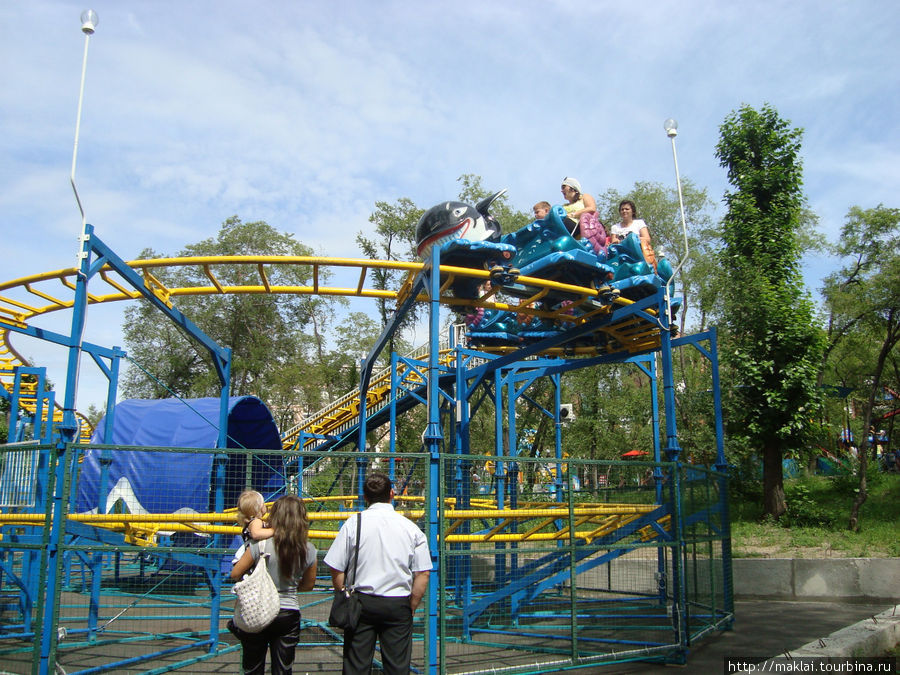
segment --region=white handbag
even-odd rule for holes
[[[266,540],[262,540],[259,544],[260,556],[252,572],[234,584],[232,591],[237,597],[235,604],[234,623],[240,629],[249,633],[258,633],[270,625],[280,611],[280,600],[278,591],[267,569],[267,560],[270,554],[263,552]]]

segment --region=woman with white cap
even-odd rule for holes
[[[562,180],[561,191],[567,203],[563,205],[566,214],[565,225],[574,238],[578,239],[582,237],[579,222],[583,214],[597,214],[596,202],[592,196],[584,193],[578,180],[571,177],[566,177]]]

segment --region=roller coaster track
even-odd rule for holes
[[[283,294],[355,297],[391,300],[401,303],[409,297],[416,276],[423,268],[423,263],[305,256],[250,256],[165,257],[130,261],[128,265],[142,275],[146,289],[171,307],[179,297],[236,294]],[[598,290],[521,275],[516,281],[520,286],[534,290],[531,296],[512,299],[497,295],[496,288],[475,299],[455,298],[450,289],[454,281],[462,278],[491,279],[486,270],[441,265],[440,304],[459,309],[477,307],[509,311],[540,317],[575,326],[633,303],[618,297],[612,304],[599,302]],[[0,385],[11,394],[14,382],[13,367],[30,365],[13,347],[10,341],[11,328],[26,329],[43,316],[73,308],[77,269],[70,268],[34,275],[0,283]],[[605,351],[637,352],[659,347],[659,322],[646,320],[646,312],[629,314],[620,321],[612,321],[599,330],[607,334]],[[295,445],[302,432],[313,434],[334,434],[358,422],[359,407],[358,392],[351,392],[305,420],[285,434],[284,444],[287,449]],[[140,299],[141,293],[131,288],[112,268],[104,267],[92,280],[88,295],[88,305]],[[384,371],[374,378],[367,394],[367,408],[385,408],[390,394],[390,372]],[[566,293],[577,304],[588,308],[583,314],[573,315],[567,306],[549,310],[535,305],[551,291]],[[370,271],[383,269],[405,272],[398,290],[384,290],[373,287]],[[308,283],[304,285],[277,285],[270,282],[277,272],[287,268],[299,269],[307,273]],[[190,270],[192,280],[180,286],[168,286],[158,278],[178,268]],[[221,280],[224,271],[250,271],[239,278],[253,277],[253,281],[239,285],[229,285]],[[571,354],[597,354],[601,348],[592,346],[549,350],[544,353]],[[353,285],[334,286],[327,283],[338,272],[352,275]],[[33,414],[36,402],[25,395],[19,404]],[[88,442],[91,432],[90,426],[83,417],[81,441]],[[513,351],[514,346],[499,346],[483,350],[496,352]],[[411,380],[419,376],[410,371],[403,375]],[[62,412],[57,408],[54,412],[54,422]],[[428,301],[426,294],[420,294],[419,301]]]
[[[617,537],[629,526],[641,542],[646,542],[671,528],[671,516],[667,509],[655,504],[603,503],[581,503],[570,512],[568,505],[543,502],[524,502],[516,508],[497,508],[495,504],[485,499],[472,501],[472,509],[457,509],[452,498],[445,502],[445,529],[443,536],[447,543],[553,542],[574,539],[585,544]],[[234,525],[234,510],[221,513],[137,514],[67,514],[67,520],[72,523],[82,523],[124,534],[126,543],[156,547],[158,534],[176,532],[199,532],[207,534],[240,534],[241,528]],[[315,524],[344,522],[348,515],[348,510],[311,512],[307,515],[311,524],[309,535],[312,539],[332,540],[338,532],[336,527],[317,529]],[[47,515],[36,513],[0,513],[0,525],[45,525]],[[410,503],[398,508],[398,512],[414,521],[421,519],[425,514],[420,498],[407,498]],[[491,523],[488,527],[475,532],[459,532],[463,524],[468,523]],[[355,504],[356,496],[331,497],[332,502]],[[574,529],[557,523],[568,523],[571,514]]]

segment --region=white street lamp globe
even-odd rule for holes
[[[664,128],[666,132],[669,137],[673,137],[677,135],[677,131],[678,125],[676,120],[670,118],[665,120],[664,124]]]
[[[96,12],[92,9],[88,9],[81,13],[80,18],[82,22],[82,31],[86,34],[90,35],[93,34],[99,22],[99,18]]]

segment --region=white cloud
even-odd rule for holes
[[[770,103],[804,131],[806,191],[827,232],[835,234],[849,205],[891,204],[897,183],[898,42],[896,2],[826,3],[803,0],[787,5],[767,2],[723,3],[689,0],[680,4],[514,0],[429,3],[344,1],[339,3],[218,1],[131,3],[96,0],[100,23],[90,43],[77,181],[88,215],[100,237],[128,259],[147,246],[169,254],[215,233],[225,218],[264,219],[326,255],[356,257],[355,234],[370,228],[367,218],[375,203],[407,196],[424,208],[456,194],[459,174],[478,173],[489,188],[509,187],[512,204],[526,210],[537,199],[557,199],[560,178],[575,174],[593,194],[647,180],[673,184],[672,156],[661,122],[670,115],[679,120],[678,152],[681,171],[718,200],[726,181],[713,153],[720,123],[738,105]],[[77,18],[84,7],[73,0],[40,0],[4,6],[8,29],[0,46],[5,81],[0,93],[0,230],[18,253],[5,261],[5,279],[71,265],[80,221],[68,182],[83,43]]]

